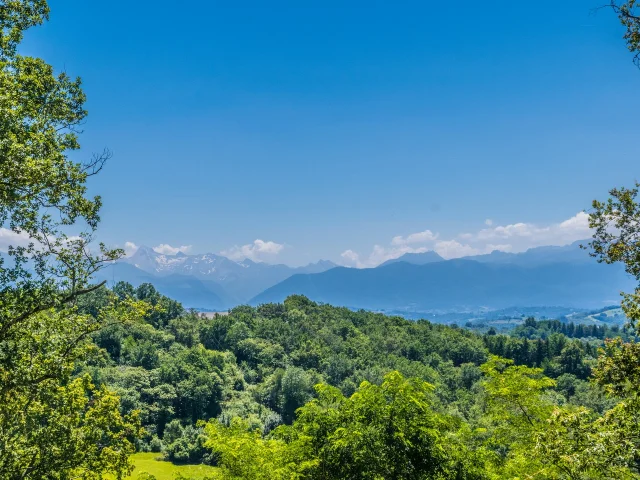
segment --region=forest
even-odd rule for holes
[[[46,0],[0,0],[0,218],[4,233],[15,242],[0,257],[0,479],[93,480],[137,476],[130,458],[135,452],[151,452],[175,464],[205,464],[213,467],[210,479],[640,479],[640,323],[640,289],[622,294],[621,305],[629,324],[624,328],[585,326],[564,321],[528,319],[507,335],[491,329],[482,335],[464,328],[332,306],[294,294],[281,303],[237,307],[209,318],[159,293],[152,284],[96,283],[92,280],[99,270],[125,253],[96,242],[102,199],[89,196],[87,182],[102,171],[111,155],[107,150],[80,164],[74,160],[86,112],[81,80],[57,72],[43,60],[19,53],[24,31],[46,21],[50,12]],[[588,218],[594,235],[588,248],[595,261],[623,264],[628,275],[640,282],[640,185],[612,189],[607,200],[593,202]],[[625,38],[632,53],[640,52],[640,19],[633,1],[611,5],[628,31]]]
[[[512,478],[527,472],[537,478],[563,478],[564,468],[586,469],[593,478],[620,478],[634,474],[633,457],[610,466],[611,448],[597,439],[609,428],[604,420],[623,405],[626,393],[607,394],[615,385],[607,383],[614,355],[635,343],[604,342],[601,335],[572,338],[547,328],[555,322],[527,320],[515,335],[478,334],[459,328],[318,304],[302,296],[291,296],[282,304],[237,307],[212,319],[185,310],[147,284],[136,288],[122,282],[110,290],[103,288],[83,297],[77,306],[80,314],[95,315],[111,303],[133,299],[152,306],[139,322],[112,325],[92,335],[103,356],[78,366],[78,375],[88,375],[94,384],[104,386],[119,396],[123,416],[137,414],[144,433],[134,441],[136,450],[158,452],[170,461],[218,465],[224,478]],[[585,437],[578,449],[569,439],[579,430]],[[557,458],[550,458],[547,448],[552,438],[555,445]]]

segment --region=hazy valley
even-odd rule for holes
[[[435,319],[458,313],[467,315],[510,308],[554,308],[566,313],[599,309],[620,302],[619,293],[633,287],[633,281],[620,265],[599,264],[580,246],[584,241],[561,247],[537,247],[522,253],[508,253],[496,251],[490,254],[450,260],[445,260],[434,252],[406,255],[386,262],[375,268],[358,269],[338,266],[328,261],[321,261],[299,268],[255,262],[250,260],[234,261],[217,254],[188,255],[181,253],[174,255],[159,254],[149,247],[140,247],[134,255],[119,261],[100,272],[101,279],[111,283],[125,281],[137,286],[143,283],[153,283],[161,293],[176,299],[189,308],[220,311],[242,304],[279,303],[292,294],[303,294],[315,301],[355,308],[400,313],[409,317],[419,314]]]

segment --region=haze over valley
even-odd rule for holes
[[[619,294],[634,284],[621,266],[596,263],[580,245],[588,244],[587,239],[565,246],[536,247],[521,253],[499,252],[446,260],[434,252],[408,253],[387,261],[374,268],[348,268],[323,260],[296,269],[282,264],[269,264],[245,259],[237,261],[215,254],[159,253],[148,247],[141,247],[132,255],[104,269],[99,275],[110,283],[124,281],[136,286],[151,282],[162,293],[182,302],[186,307],[209,310],[223,310],[242,304],[279,303],[292,294],[303,294],[316,301],[355,308],[413,313],[455,312],[504,309],[511,307],[561,307],[579,309],[595,309],[619,303]]]

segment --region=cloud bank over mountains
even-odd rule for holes
[[[161,244],[153,248],[153,250],[158,253],[166,255],[175,255],[178,253],[182,253],[186,254],[190,251],[192,247],[191,245],[187,245],[176,247],[174,247],[168,244]]]
[[[463,233],[449,239],[443,239],[440,234],[427,230],[403,236],[399,235],[392,238],[388,246],[374,245],[369,255],[363,255],[351,249],[345,250],[341,255],[344,265],[359,268],[375,267],[380,264],[408,253],[422,253],[432,250],[446,259],[489,253],[496,250],[507,252],[523,252],[530,248],[541,246],[563,246],[590,237],[591,233],[588,223],[588,214],[580,212],[572,217],[559,223],[542,226],[531,223],[517,223],[501,226],[494,226],[491,219],[484,220],[486,227],[474,233]]]
[[[351,248],[341,254],[341,265],[358,268],[342,268],[330,261],[321,261],[294,268],[281,263],[282,253],[293,246],[259,238],[249,243],[232,246],[218,253],[193,254],[191,245],[175,245],[161,243],[149,248],[128,240],[123,246],[127,257],[98,272],[96,280],[125,281],[133,284],[152,283],[163,293],[179,300],[189,307],[222,310],[238,304],[278,301],[293,293],[303,293],[319,301],[360,308],[407,309],[424,308],[461,308],[550,305],[610,305],[618,301],[617,294],[629,282],[621,268],[603,269],[578,247],[580,243],[591,236],[587,213],[581,212],[563,221],[544,225],[522,222],[503,225],[487,220],[475,231],[449,236],[428,228],[392,236],[386,245],[375,244],[365,256]],[[10,245],[27,245],[31,240],[25,235],[0,227],[0,251],[6,251]]]
[[[160,254],[167,255],[175,255],[178,253],[189,253],[192,247],[191,245],[186,245],[175,247],[168,244],[163,243],[151,248],[156,252]],[[140,247],[140,246],[131,241],[127,241],[124,245],[125,256],[130,257],[136,253]]]
[[[543,225],[522,222],[505,225],[495,225],[489,218],[484,221],[486,227],[472,233],[462,233],[450,238],[444,238],[440,233],[427,229],[417,232],[392,237],[388,245],[375,244],[369,254],[363,254],[353,249],[345,249],[340,256],[340,262],[345,266],[360,268],[374,267],[408,253],[423,253],[429,251],[434,251],[446,259],[489,253],[496,250],[507,252],[523,252],[530,248],[541,246],[562,246],[591,237],[591,232],[588,223],[588,213],[580,212],[570,218],[558,223]],[[236,245],[218,252],[223,256],[235,261],[248,259],[256,262],[279,263],[279,256],[291,246],[269,240],[257,239],[250,243],[242,245]],[[9,246],[25,246],[31,241],[25,233],[18,234],[7,228],[0,228],[0,252],[7,252]],[[193,247],[189,245],[173,246],[167,243],[161,243],[151,248],[157,253],[165,255],[187,254],[192,252]],[[131,241],[126,241],[123,247],[126,257],[131,257],[139,249],[139,245]]]
[[[267,261],[272,260],[285,249],[285,245],[270,241],[264,241],[260,239],[256,239],[253,243],[240,246],[235,245],[229,249],[220,252],[221,255],[236,261],[247,259],[254,261]]]
[[[270,241],[265,241],[257,239],[252,243],[240,246],[236,245],[219,253],[221,255],[235,261],[239,261],[247,259],[257,262],[264,262],[268,263],[274,260],[277,256],[285,247],[285,245]],[[191,253],[192,245],[173,246],[169,244],[163,243],[151,248],[157,253],[164,255],[175,255],[179,253],[187,254]],[[125,257],[132,257],[138,250],[141,247],[134,242],[128,241],[124,245]],[[2,246],[2,233],[0,230],[0,249]]]

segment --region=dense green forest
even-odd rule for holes
[[[159,294],[152,285],[94,284],[93,275],[125,252],[95,244],[102,200],[87,194],[87,180],[100,172],[111,154],[106,151],[81,164],[74,160],[86,111],[81,81],[56,72],[44,60],[19,54],[24,31],[47,20],[50,10],[45,0],[0,0],[0,223],[4,233],[17,242],[0,256],[0,478],[11,480],[54,480],[124,478],[132,472],[132,453],[154,451],[172,461],[209,464],[216,479],[640,479],[640,344],[635,342],[640,320],[640,288],[622,295],[622,308],[631,325],[620,331],[561,322],[530,319],[507,336],[491,330],[482,335],[465,329],[319,304],[301,296],[291,296],[282,304],[240,307],[208,319]],[[594,201],[588,218],[594,235],[590,248],[595,260],[623,264],[628,274],[640,281],[640,183],[633,188],[612,189],[606,202]],[[640,17],[633,1],[611,5],[627,29],[626,41],[631,52],[640,52]]]
[[[135,288],[120,282],[110,292],[106,288],[82,297],[79,309],[92,315],[109,305],[111,293],[122,299],[134,298],[155,306],[139,323],[112,325],[93,335],[104,356],[83,365],[78,373],[89,373],[96,384],[104,384],[120,397],[124,416],[138,412],[145,434],[135,442],[138,450],[162,452],[170,461],[218,464],[230,478],[464,478],[503,478],[529,471],[560,472],[561,464],[547,463],[540,443],[553,416],[585,415],[584,422],[607,413],[618,402],[588,378],[598,366],[598,348],[605,344],[596,336],[572,339],[559,332],[555,322],[528,320],[518,332],[534,339],[492,334],[479,335],[464,329],[318,304],[298,295],[289,298],[282,304],[266,304],[255,308],[244,306],[210,318],[182,310],[179,304],[157,293],[150,284]],[[417,455],[425,465],[417,465],[405,455]],[[417,468],[417,472],[393,472],[393,468]],[[379,454],[391,456],[374,463]]]

